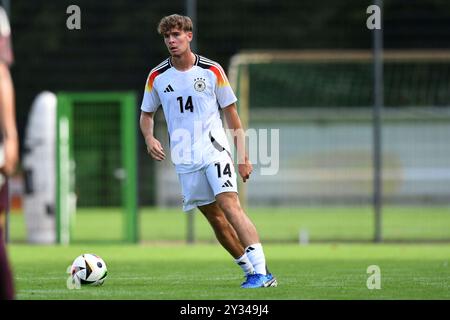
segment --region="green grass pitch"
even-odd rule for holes
[[[18,300],[124,299],[161,300],[175,299],[180,300],[243,300],[362,299],[450,299],[450,243],[388,243],[376,245],[368,242],[373,237],[373,219],[369,209],[339,208],[330,211],[313,209],[300,209],[294,215],[291,209],[257,209],[248,211],[261,234],[269,267],[278,279],[279,284],[277,288],[246,290],[239,287],[243,279],[242,272],[225,250],[215,241],[212,231],[200,215],[196,216],[195,226],[198,243],[194,245],[184,245],[186,219],[179,210],[144,210],[140,220],[140,234],[142,241],[139,245],[120,244],[122,232],[121,217],[116,209],[81,209],[77,215],[73,244],[68,246],[32,245],[26,243],[26,230],[23,215],[12,213],[10,221],[10,243],[8,250],[13,269]],[[383,222],[385,238],[393,240],[437,240],[450,238],[449,208],[439,208],[426,211],[419,208],[390,209],[386,209]],[[100,255],[107,263],[109,273],[104,285],[100,287],[83,287],[79,290],[66,289],[67,268],[77,255],[90,252]],[[367,285],[369,265],[378,265],[381,271],[381,289],[368,290]],[[305,245],[298,245],[298,233],[300,229],[308,229],[312,243]],[[343,243],[341,239],[362,240],[358,243]],[[316,242],[330,238],[336,240],[328,243]]]
[[[42,246],[18,244],[9,246],[10,257],[13,265],[18,299],[142,299],[161,300],[170,299],[181,300],[188,299],[247,300],[268,299],[272,300],[329,299],[450,299],[450,272],[449,261],[450,245],[380,245],[324,244],[303,246],[269,244],[264,246],[270,269],[278,277],[279,287],[248,290],[238,287],[243,279],[241,271],[223,249],[216,244],[186,245],[99,245]],[[83,287],[78,290],[66,289],[66,268],[76,256],[85,252],[97,253],[106,261],[109,274],[102,287]],[[381,289],[367,289],[368,276],[367,267],[371,265],[379,265],[381,273]]]

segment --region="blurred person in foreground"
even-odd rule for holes
[[[9,206],[8,187],[8,177],[14,173],[18,160],[18,139],[15,115],[15,109],[14,90],[9,68],[13,61],[13,57],[10,40],[10,27],[7,15],[3,8],[0,6],[0,130],[0,214],[0,300],[10,300],[14,299],[14,290],[12,273],[10,267],[6,250],[4,230],[5,226],[5,216]]]
[[[242,208],[237,193],[237,179],[230,149],[220,115],[221,109],[230,130],[232,129],[238,157],[238,171],[244,182],[248,180],[253,168],[246,153],[244,133],[236,106],[237,99],[222,68],[218,63],[192,52],[190,46],[193,36],[193,26],[190,17],[175,14],[162,18],[158,26],[158,33],[162,35],[170,56],[152,70],[147,79],[141,108],[140,127],[146,143],[148,153],[154,160],[161,161],[165,159],[165,153],[161,144],[154,136],[154,112],[162,105],[169,132],[172,159],[180,182],[183,196],[183,210],[187,212],[197,207],[204,215],[212,227],[219,242],[233,257],[236,263],[244,272],[246,279],[240,286],[244,288],[277,287],[277,279],[267,270],[265,257],[256,228]]]

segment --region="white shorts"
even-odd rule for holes
[[[215,196],[223,192],[237,192],[237,180],[233,162],[227,153],[223,151],[223,155],[220,160],[216,161],[201,169],[190,173],[179,173],[178,175],[181,186],[183,197],[183,211],[189,211],[197,207],[209,204],[215,202]]]

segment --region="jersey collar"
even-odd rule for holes
[[[198,54],[193,54],[195,55],[195,59],[194,66],[197,66],[199,62],[199,58]],[[169,57],[168,60],[169,66],[172,67],[173,67],[172,63],[171,62],[171,57]]]

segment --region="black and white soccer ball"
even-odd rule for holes
[[[106,264],[102,258],[94,254],[82,254],[76,258],[73,262],[71,266],[70,272],[73,282],[82,285],[89,285],[98,286],[103,284],[107,276],[107,268]]]

